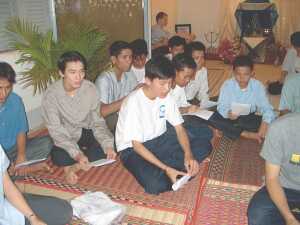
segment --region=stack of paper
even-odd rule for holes
[[[101,160],[97,160],[95,161],[90,163],[91,166],[96,167],[106,165],[114,162],[117,160],[111,159],[99,159]]]
[[[43,159],[38,159],[26,161],[22,163],[20,163],[15,166],[15,168],[18,168],[28,166],[30,165],[39,163],[44,161],[48,158],[41,158]]]
[[[239,115],[249,115],[250,113],[251,105],[249,104],[245,104],[237,103],[233,102],[231,105],[231,110],[232,114]]]

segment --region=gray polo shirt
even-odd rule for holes
[[[296,190],[300,190],[300,113],[290,113],[285,116],[281,117],[275,121],[271,124],[269,129],[260,155],[268,162],[276,165],[280,166],[280,177],[279,175],[280,182],[283,187],[292,189]]]
[[[163,29],[157,24],[156,24],[151,27],[151,39],[152,45],[157,43],[157,42],[161,41],[162,38],[168,38],[170,37],[170,33],[167,31]]]
[[[55,145],[66,150],[73,158],[81,151],[77,143],[81,136],[82,128],[91,129],[96,139],[105,152],[108,147],[113,148],[114,139],[112,134],[108,129],[104,120],[100,115],[100,102],[97,95],[95,86],[91,81],[83,80],[81,87],[76,92],[75,96],[71,97],[66,93],[63,84],[63,80],[59,80],[48,88],[43,97],[42,104],[42,111],[44,120]]]
[[[120,81],[117,80],[115,73],[113,70],[109,70],[101,73],[96,80],[95,83],[100,100],[102,103],[109,104],[122,98],[126,96],[136,87],[138,83],[136,77],[131,71],[123,73],[122,77]]]

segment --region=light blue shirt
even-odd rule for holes
[[[293,74],[299,72],[300,72],[298,66],[295,65],[299,64],[296,62],[300,60],[300,57],[297,56],[297,52],[295,48],[293,47],[289,49],[288,50],[286,54],[286,55],[282,64],[282,70],[288,72],[288,76],[289,74]]]
[[[131,71],[123,73],[122,77],[120,81],[117,80],[115,73],[113,70],[109,70],[102,73],[101,73],[99,77],[96,79],[95,84],[97,89],[97,93],[99,96],[101,102],[105,104],[110,104],[126,96],[137,86],[138,82],[135,75]]]
[[[16,94],[12,92],[11,92],[2,106],[0,106],[0,143],[4,149],[6,151],[7,151],[15,145],[18,134],[28,132],[28,124],[26,116],[26,114],[23,102],[21,98]]]
[[[261,82],[255,79],[251,78],[246,89],[242,90],[239,85],[235,78],[228,79],[230,80],[225,81],[221,88],[219,97],[217,110],[224,118],[228,118],[228,113],[231,109],[231,105],[233,102],[243,104],[251,104],[250,113],[257,112],[262,113],[262,120],[267,123],[271,123],[276,117],[271,104],[270,104],[266,94],[265,88]]]
[[[281,95],[279,107],[279,110],[288,110],[292,112],[300,112],[300,73],[296,73],[298,74],[289,75],[284,83]]]
[[[9,161],[4,151],[0,144],[0,224],[3,225],[23,225],[25,224],[25,220],[24,215],[8,202],[4,195],[3,178],[3,177],[6,172],[9,165]]]

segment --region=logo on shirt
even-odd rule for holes
[[[300,165],[300,154],[294,154],[296,153],[292,154],[290,161],[290,163],[294,164],[295,165]]]
[[[161,105],[159,109],[159,118],[165,118],[166,106],[165,105]]]

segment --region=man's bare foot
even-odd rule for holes
[[[222,131],[219,130],[215,128],[213,128],[213,135],[218,138],[221,138],[223,135]]]
[[[248,138],[246,139],[251,139],[255,140],[260,144],[262,143],[262,139],[258,133],[246,131],[244,131],[241,133],[241,137]]]
[[[66,182],[70,184],[76,184],[78,181],[78,177],[76,173],[79,169],[79,167],[78,163],[75,164],[71,166],[68,166],[64,167],[64,173]]]

